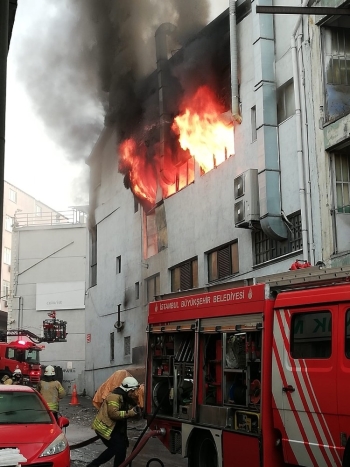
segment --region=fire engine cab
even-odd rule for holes
[[[173,294],[149,304],[146,391],[146,410],[151,428],[163,428],[167,431],[162,441],[170,451],[189,458],[189,467],[279,467],[294,466],[313,467],[350,466],[350,268],[326,269],[312,267],[254,280],[248,285],[223,284],[215,289],[192,295]]]

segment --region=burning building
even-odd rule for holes
[[[91,335],[86,351],[86,385],[91,395],[113,369],[133,366],[136,373],[143,367],[147,304],[156,297],[172,292],[186,293],[193,288],[223,287],[229,281],[253,281],[255,277],[288,270],[292,262],[299,258],[314,264],[320,259],[332,260],[326,232],[331,232],[331,218],[326,216],[321,200],[332,194],[326,171],[319,169],[316,154],[324,153],[323,139],[313,136],[318,122],[311,96],[319,103],[323,98],[313,84],[318,66],[315,40],[305,19],[286,16],[258,14],[251,0],[230,1],[230,8],[205,27],[184,42],[180,42],[176,24],[165,22],[155,28],[154,71],[144,78],[132,82],[132,91],[114,101],[111,96],[105,127],[90,156],[90,245],[88,274],[90,285],[86,298],[87,333]],[[314,53],[295,47],[303,35],[311,40]],[[324,24],[323,31],[331,36],[335,25]],[[337,145],[330,129],[326,130],[332,148]],[[312,25],[314,36],[320,39],[320,26]],[[344,250],[346,246],[338,233],[338,247]],[[348,32],[341,26],[343,36],[348,38]],[[102,353],[100,342],[106,342]],[[342,160],[334,163],[340,168]]]

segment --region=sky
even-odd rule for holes
[[[92,149],[103,126],[104,114],[103,104],[96,77],[85,71],[91,69],[82,47],[83,40],[72,25],[71,35],[64,33],[64,28],[74,24],[75,19],[70,7],[77,0],[60,0],[60,10],[57,9],[57,0],[18,0],[18,4],[8,57],[7,71],[6,122],[5,160],[5,180],[54,209],[60,211],[66,211],[72,206],[80,206],[88,204],[88,183],[89,171],[85,161]],[[210,0],[208,23],[228,7],[229,0]],[[74,75],[74,65],[80,62],[85,74]],[[85,39],[90,36],[86,32]],[[97,5],[98,0],[92,0]],[[84,142],[78,145],[77,141]]]

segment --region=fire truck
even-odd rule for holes
[[[4,331],[0,331],[0,379],[5,375],[11,376],[16,368],[21,369],[24,384],[35,386],[40,380],[41,375],[40,352],[44,347],[40,344],[44,342],[48,343],[57,342],[66,342],[66,321],[56,319],[56,316],[51,314],[52,317],[43,321],[43,337],[39,337],[30,331],[21,329],[10,330]],[[6,342],[8,338],[16,337],[17,335],[18,339],[11,342]]]
[[[332,268],[312,267],[245,281],[218,285],[191,295],[183,293],[169,294],[149,304],[147,335],[146,398],[146,415],[152,428],[166,430],[162,441],[171,453],[178,453],[187,458],[189,467],[291,467],[350,466],[350,267]]]

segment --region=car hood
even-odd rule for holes
[[[62,433],[61,429],[55,424],[32,425],[18,424],[16,425],[0,425],[0,448],[18,448],[21,454],[26,458],[28,462],[38,457],[47,446],[56,439],[57,436]]]

